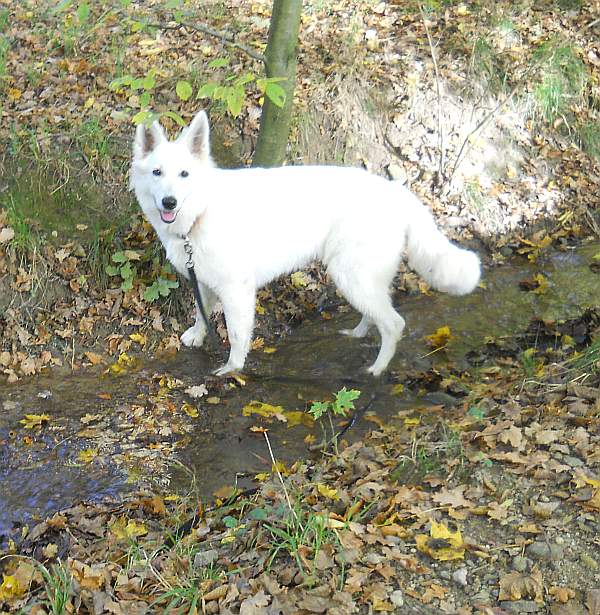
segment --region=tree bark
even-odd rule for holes
[[[302,0],[274,0],[265,57],[266,73],[268,78],[284,78],[279,84],[286,92],[284,107],[279,107],[265,96],[261,117],[258,139],[252,166],[259,167],[279,166],[284,162],[290,127],[296,76],[296,52],[302,7]]]

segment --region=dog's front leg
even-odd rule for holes
[[[256,295],[255,287],[251,283],[248,282],[229,287],[219,294],[223,307],[230,345],[230,353],[228,361],[225,365],[213,372],[219,376],[242,369],[249,350],[253,330]]]
[[[184,332],[181,336],[181,341],[185,346],[192,347],[199,347],[202,345],[207,333],[206,327],[204,320],[197,304],[196,306],[195,324]],[[199,282],[200,293],[202,298],[205,312],[209,319],[216,302],[217,298],[213,291],[203,284]]]

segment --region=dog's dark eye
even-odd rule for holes
[[[189,172],[185,170],[182,170],[180,174],[181,177],[185,178],[189,176]]]
[[[157,169],[159,168],[153,170],[153,175],[156,176],[160,176],[162,173],[161,169]]]

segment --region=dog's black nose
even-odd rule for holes
[[[176,207],[177,203],[176,197],[168,196],[162,199],[162,204],[164,208],[168,210],[172,210]]]

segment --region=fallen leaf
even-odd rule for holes
[[[415,537],[417,549],[422,552],[439,561],[446,561],[464,558],[465,549],[460,530],[452,532],[448,527],[431,519],[430,535],[420,534]]]
[[[529,574],[524,574],[516,571],[509,573],[500,579],[499,583],[500,587],[499,600],[506,600],[515,601],[529,598],[539,603],[543,603],[544,588],[542,575],[539,569],[535,569]]]
[[[46,423],[50,421],[50,417],[46,414],[26,414],[24,419],[18,421],[27,429],[31,429],[35,427],[39,427]]]
[[[437,329],[434,333],[430,335],[425,337],[425,339],[429,345],[436,349],[440,349],[446,346],[450,342],[453,337],[450,329],[448,326],[444,326]]]

